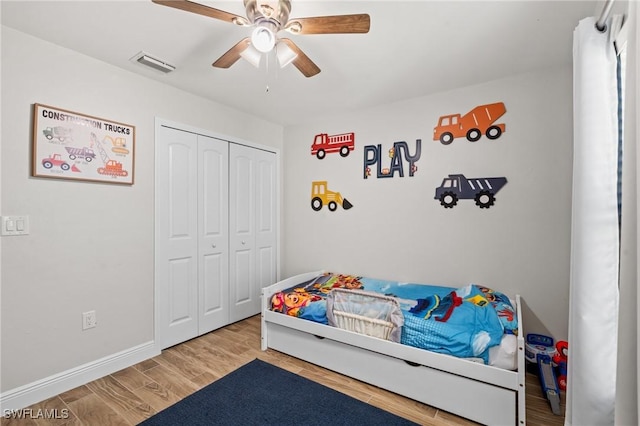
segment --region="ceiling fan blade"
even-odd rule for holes
[[[242,52],[249,46],[250,42],[250,38],[246,37],[235,45],[219,58],[212,64],[213,67],[222,68],[228,68],[240,59]]]
[[[286,24],[285,29],[293,34],[331,34],[354,33],[368,33],[370,28],[370,16],[367,14],[355,14],[351,15],[325,16],[292,19]]]
[[[250,25],[247,19],[243,17],[227,12],[207,6],[187,0],[152,0],[154,3],[190,12],[232,23],[239,25]]]
[[[311,77],[317,74],[321,71],[319,67],[310,59],[304,53],[294,42],[286,38],[281,39],[282,43],[283,42],[297,54],[296,58],[293,61],[293,65],[306,77]]]

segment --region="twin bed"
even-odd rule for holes
[[[512,300],[490,288],[472,285],[457,289],[453,288],[388,281],[319,271],[294,276],[262,289],[262,350],[273,349],[480,423],[492,425],[525,425],[525,367],[520,296]]]

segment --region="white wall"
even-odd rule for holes
[[[567,339],[572,158],[572,77],[570,68],[521,75],[363,111],[315,123],[285,129],[284,184],[284,277],[305,271],[322,269],[382,278],[446,285],[454,287],[476,282],[511,294],[520,293],[532,312],[525,311],[527,332],[546,332],[558,339]],[[505,102],[507,113],[498,121],[506,124],[506,132],[497,140],[491,141],[484,137],[474,143],[459,138],[446,147],[433,139],[433,129],[440,115],[466,112],[478,105],[500,101]],[[445,209],[433,196],[446,174],[461,173],[469,177],[507,176],[508,182],[497,195],[495,205],[488,209],[479,209],[472,200],[461,200],[453,209]],[[398,177],[378,179],[374,175],[363,180],[364,146],[382,144],[386,168],[390,163],[387,151],[395,141],[407,141],[413,155],[416,139],[422,139],[422,152],[415,177]],[[346,159],[331,153],[322,161],[310,156],[310,147],[315,134],[323,132],[334,134],[355,131],[356,149]],[[328,180],[330,189],[339,192],[354,205],[353,209],[330,212],[325,207],[317,213],[310,208],[311,183],[315,180]]]
[[[17,388],[153,340],[154,300],[153,286],[154,238],[154,122],[155,116],[240,139],[281,148],[284,134],[281,127],[120,69],[2,26],[2,180],[1,195],[2,215],[29,215],[31,228],[28,236],[2,237],[1,280],[2,285],[1,326],[2,343],[1,392]],[[30,177],[32,103],[41,103],[136,126],[135,185],[128,186],[57,180]],[[81,331],[81,312],[97,310],[98,328]]]

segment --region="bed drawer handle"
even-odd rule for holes
[[[321,339],[325,339],[325,337],[317,335],[314,334],[313,336],[317,338],[323,340]]]
[[[408,364],[408,365],[413,367],[417,367],[421,366],[421,364],[405,360],[403,361]]]

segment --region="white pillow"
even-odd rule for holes
[[[517,370],[517,337],[512,334],[504,334],[500,344],[489,348],[489,365],[509,370]]]

